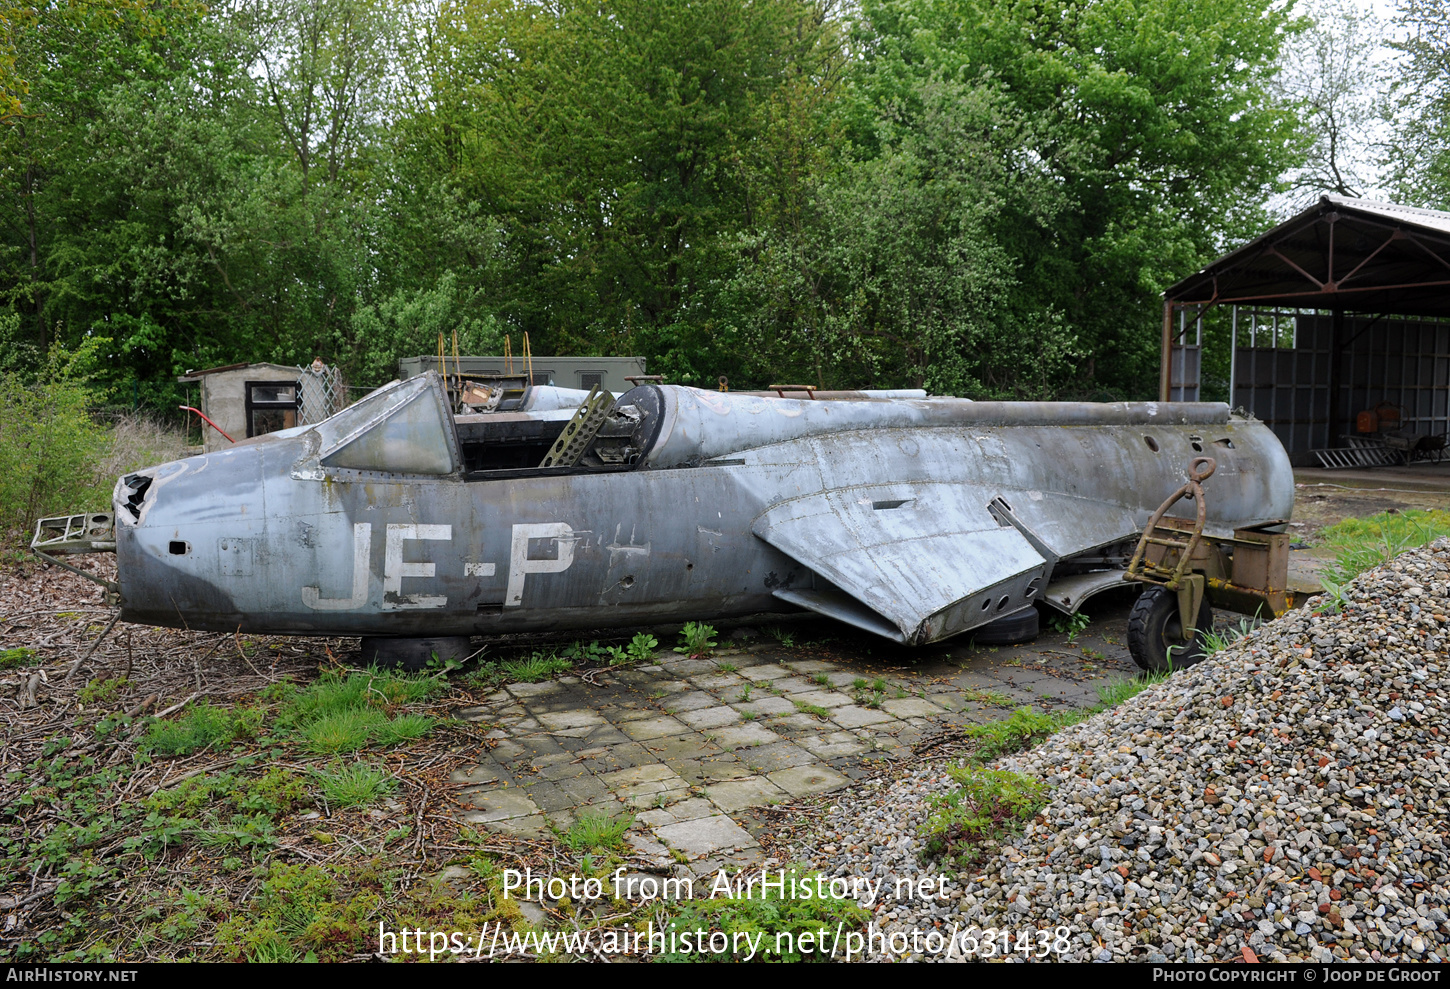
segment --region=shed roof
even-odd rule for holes
[[[1164,294],[1168,302],[1231,304],[1326,309],[1427,316],[1450,316],[1450,213],[1326,194],[1315,205],[1169,288]]]

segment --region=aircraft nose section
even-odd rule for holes
[[[253,535],[264,530],[259,465],[255,447],[172,462],[121,477],[114,490],[117,564],[123,619],[134,622],[187,628],[237,628],[241,614],[227,585],[229,576],[245,576],[239,568],[243,552],[254,545]]]

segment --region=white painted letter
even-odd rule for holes
[[[447,596],[404,595],[401,590],[401,582],[403,578],[430,577],[435,576],[435,563],[405,563],[402,558],[402,545],[405,540],[451,540],[451,525],[388,524],[386,530],[383,608],[389,610],[439,608],[446,606]]]
[[[565,523],[539,523],[535,524],[515,524],[512,528],[509,577],[505,600],[505,606],[521,606],[526,573],[555,573],[565,571],[572,565],[574,554],[573,529]],[[529,539],[554,538],[558,540],[556,558],[545,560],[528,560],[528,547]]]
[[[305,586],[301,588],[301,597],[306,606],[315,610],[348,610],[360,608],[366,603],[368,592],[371,543],[371,523],[354,523],[353,528],[353,577],[351,598],[323,599],[320,595],[320,586]]]

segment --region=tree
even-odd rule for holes
[[[551,5],[477,0],[447,8],[445,28],[453,52],[447,72],[435,78],[463,89],[438,96],[438,103],[458,112],[458,167],[461,185],[485,213],[501,218],[510,259],[497,298],[512,325],[532,333],[535,349],[648,352],[680,376],[709,371],[694,366],[710,326],[710,301],[734,259],[720,245],[742,226],[747,210],[739,158],[761,135],[772,95],[822,59],[828,30],[820,10],[791,0],[674,2],[573,0]]]
[[[1402,54],[1402,69],[1392,87],[1389,110],[1394,136],[1386,149],[1385,164],[1396,201],[1441,209],[1450,206],[1450,4],[1441,0],[1402,0],[1395,23],[1405,31],[1405,36],[1390,45]]]
[[[1376,184],[1375,167],[1370,153],[1381,112],[1380,100],[1389,80],[1377,55],[1386,26],[1370,11],[1363,11],[1351,0],[1323,0],[1313,12],[1313,22],[1286,42],[1283,68],[1278,85],[1283,100],[1297,107],[1306,149],[1305,164],[1287,175],[1288,191],[1330,192],[1360,198]]]
[[[1051,0],[1030,4],[999,0],[864,0],[854,38],[861,57],[853,78],[855,142],[869,153],[918,125],[924,78],[993,87],[1005,97],[1018,130],[1017,175],[1027,181],[1047,176],[1057,196],[1005,197],[992,233],[1012,259],[1016,280],[1009,311],[1059,313],[1085,353],[1075,379],[1058,387],[1086,396],[1149,396],[1155,391],[1161,289],[1261,223],[1266,193],[1296,156],[1292,116],[1269,89],[1289,15],[1268,0],[1090,0]]]

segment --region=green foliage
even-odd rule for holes
[[[1436,0],[1407,0],[1397,5],[1396,30],[1388,46],[1401,52],[1402,59],[1390,93],[1389,109],[1393,116],[1394,137],[1384,148],[1396,202],[1442,209],[1450,202],[1450,89],[1447,85],[1447,54],[1450,50],[1450,9]]]
[[[1206,655],[1212,655],[1228,647],[1251,632],[1263,622],[1257,619],[1241,618],[1237,626],[1226,628],[1221,632],[1213,630],[1201,630],[1199,637]]]
[[[627,648],[628,659],[636,661],[645,661],[653,658],[655,649],[660,645],[656,637],[648,633],[637,633]]]
[[[110,337],[102,384],[127,385],[153,410],[179,405],[178,371],[242,360],[342,363],[352,385],[380,384],[403,353],[434,353],[439,332],[465,349],[496,350],[504,333],[530,332],[535,353],[641,353],[674,382],[702,384],[726,373],[737,386],[787,378],[837,386],[910,385],[977,396],[1151,394],[1156,380],[1157,292],[1257,223],[1268,188],[1305,146],[1269,82],[1291,15],[1270,0],[1011,4],[1001,0],[872,0],[838,13],[792,0],[519,4],[495,0],[439,5],[352,0],[284,0],[205,7],[187,0],[104,0],[17,9],[0,55],[4,91],[0,178],[15,215],[0,237],[0,301],[16,314],[6,357],[33,367],[53,343]],[[1425,45],[1411,50],[1405,118],[1421,123],[1405,157],[1443,145],[1435,53],[1443,17],[1421,3],[1405,15],[1425,25]],[[1439,154],[1419,156],[1433,179]]]
[[[33,649],[23,647],[16,647],[0,650],[0,670],[10,670],[34,665],[38,665],[38,659]]]
[[[1020,774],[974,766],[958,766],[949,770],[949,774],[959,785],[958,790],[931,798],[932,810],[919,831],[925,842],[925,856],[949,856],[963,869],[980,858],[982,842],[997,840],[1017,830],[1048,802],[1048,789],[1045,784]]]
[[[691,658],[705,657],[711,654],[716,646],[715,637],[717,633],[713,626],[704,623],[690,622],[685,624],[680,633],[681,645],[674,648],[674,652],[684,654]]]
[[[744,960],[748,953],[744,937],[737,939],[733,935],[764,935],[764,943],[775,949],[778,935],[789,935],[778,940],[785,949],[781,954],[763,950],[750,960],[791,963],[829,960],[829,937],[824,951],[804,952],[799,951],[800,935],[816,935],[820,930],[854,932],[864,929],[871,915],[851,899],[838,899],[829,895],[809,898],[782,896],[774,887],[764,893],[756,888],[751,898],[699,898],[681,903],[670,920],[670,930],[680,932],[700,930],[724,932],[730,939],[731,948],[725,955],[707,952],[669,953],[657,956],[657,960],[669,962]],[[800,864],[793,864],[784,870],[788,894],[790,881],[817,883],[822,876]]]
[[[120,693],[132,684],[129,680],[122,678],[95,680],[90,681],[77,692],[77,700],[82,704],[107,704],[114,700]]]
[[[1128,700],[1152,686],[1165,680],[1170,674],[1166,672],[1158,673],[1145,672],[1132,679],[1108,684],[1097,688],[1100,704],[1094,711],[1114,707]]]
[[[975,759],[984,762],[1029,748],[1062,728],[1085,716],[1076,712],[1051,713],[1034,713],[1030,707],[1017,708],[1007,720],[967,726],[963,732],[964,736],[976,745]]]
[[[204,700],[173,720],[157,720],[150,723],[140,744],[143,749],[167,755],[189,755],[201,749],[213,746],[220,748],[255,738],[260,730],[264,712],[258,708],[227,709],[213,706]]]
[[[516,682],[532,683],[541,682],[561,672],[571,669],[573,665],[570,660],[551,653],[537,651],[522,660],[505,661],[500,666],[509,679]]]
[[[829,709],[798,700],[793,700],[794,705],[798,711],[805,714],[809,714],[823,720],[828,720],[831,713]]]
[[[402,288],[386,298],[358,308],[351,317],[350,337],[362,350],[354,358],[355,375],[359,380],[381,384],[396,376],[398,357],[436,354],[438,334],[444,334],[451,354],[453,332],[457,331],[459,351],[463,354],[497,354],[503,351],[503,326],[490,314],[478,315],[477,302],[461,298],[456,272],[446,271],[432,288],[413,290]]]
[[[1334,564],[1324,569],[1323,578],[1326,588],[1331,584],[1339,587],[1366,571],[1389,561],[1399,554],[1450,534],[1450,513],[1442,510],[1411,510],[1406,512],[1382,513],[1363,519],[1346,519],[1321,531],[1321,538],[1337,552]]]
[[[318,786],[329,806],[335,809],[370,806],[394,791],[397,785],[396,779],[382,766],[363,762],[344,764],[333,762],[322,768],[311,770],[311,780]]]
[[[582,813],[567,830],[558,832],[560,844],[576,852],[598,851],[602,852],[621,851],[624,847],[624,835],[632,825],[632,819],[613,820],[601,815]]]
[[[766,633],[776,640],[783,648],[792,648],[795,644],[795,639],[794,634],[785,630],[778,626],[773,626],[765,629]]]
[[[109,340],[91,339],[72,353],[53,345],[41,375],[29,381],[17,371],[0,375],[4,401],[0,403],[0,542],[15,548],[27,541],[36,518],[106,507],[113,478],[98,477],[96,467],[106,447],[106,432],[88,417],[87,406],[101,396],[87,382],[100,351]]]
[[[1086,629],[1091,622],[1091,618],[1083,612],[1078,612],[1071,615],[1058,615],[1053,617],[1051,621],[1052,628],[1059,633],[1066,635],[1069,644],[1074,643],[1079,635]]]
[[[392,745],[423,736],[434,726],[436,720],[426,715],[394,712],[399,706],[425,700],[443,688],[439,677],[425,674],[410,675],[389,671],[368,671],[343,674],[327,673],[301,691],[289,690],[279,692],[285,701],[277,719],[279,726],[292,730],[311,751],[324,754],[351,752],[370,745]]]

